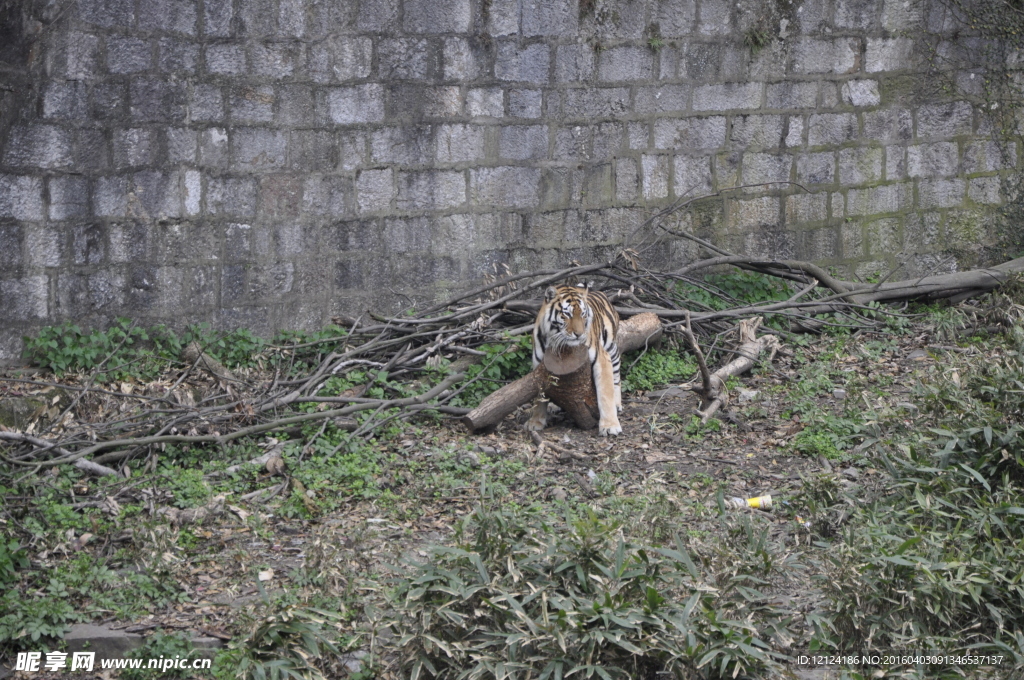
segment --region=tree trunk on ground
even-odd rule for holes
[[[530,402],[542,393],[567,412],[580,428],[589,429],[596,427],[598,422],[596,394],[586,350],[559,355],[553,352],[547,353],[543,363],[525,376],[499,389],[481,401],[480,405],[461,419],[471,432],[495,426],[506,416],[521,406]],[[656,314],[642,313],[620,322],[617,338],[617,344],[621,353],[644,348],[660,341],[663,329]]]

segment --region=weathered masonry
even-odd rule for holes
[[[16,359],[24,332],[67,319],[98,325],[123,314],[147,323],[201,321],[265,333],[280,327],[319,327],[338,311],[389,310],[452,292],[504,262],[513,270],[608,258],[628,241],[652,211],[684,198],[716,194],[674,217],[675,224],[738,252],[811,259],[863,277],[901,265],[906,276],[957,265],[951,254],[982,242],[1019,160],[1016,143],[996,141],[983,101],[981,64],[943,0],[184,0],[32,0],[4,5],[0,40],[0,360]],[[661,232],[646,258],[682,261],[693,251]]]

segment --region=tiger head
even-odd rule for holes
[[[545,292],[545,303],[547,307],[543,320],[547,326],[547,335],[550,343],[556,346],[577,346],[586,343],[590,332],[594,313],[587,301],[589,287],[579,286],[573,287],[548,287]]]

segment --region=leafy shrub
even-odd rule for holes
[[[528,373],[532,367],[532,337],[523,336],[508,344],[489,344],[481,346],[479,350],[485,353],[480,362],[473,364],[466,369],[465,389],[448,403],[454,406],[472,408],[478,405],[481,400],[495,390],[501,383],[516,379]]]
[[[623,391],[648,390],[677,381],[688,379],[696,373],[696,364],[691,357],[674,350],[648,350],[632,364],[630,360],[632,355],[627,355],[622,364],[629,367],[623,381]]]
[[[557,528],[527,513],[479,508],[457,528],[457,547],[434,547],[429,563],[414,565],[414,575],[400,581],[391,599],[398,616],[391,625],[403,654],[403,669],[413,679],[424,676],[437,678],[562,677],[640,678],[662,671],[683,674],[701,670],[709,677],[733,677],[760,669],[772,661],[769,647],[738,606],[712,587],[703,585],[704,577],[681,545],[671,549],[636,544],[618,535],[619,526],[599,520],[593,515]]]
[[[6,586],[16,581],[18,577],[16,572],[20,569],[25,569],[29,567],[29,562],[26,550],[20,546],[18,542],[14,540],[7,541],[0,539],[0,586]]]
[[[807,428],[798,433],[792,440],[792,447],[796,452],[806,456],[823,456],[828,459],[834,460],[840,458],[841,453],[834,440],[827,432],[819,431],[811,428]]]
[[[132,659],[143,659],[144,663],[150,659],[172,659],[176,657],[183,659],[192,659],[199,655],[189,639],[180,634],[166,634],[158,632],[146,639],[144,645],[125,654],[125,658]],[[196,672],[190,668],[149,669],[144,667],[139,669],[127,668],[120,670],[119,675],[120,680],[151,680],[155,678],[183,678],[192,676]]]

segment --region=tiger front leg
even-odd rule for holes
[[[531,416],[524,427],[528,431],[541,431],[545,429],[547,421],[548,400],[541,397],[535,400]]]
[[[618,419],[617,406],[621,401],[621,396],[617,397],[617,386],[614,381],[614,371],[612,362],[607,353],[602,351],[598,355],[593,365],[593,380],[596,388],[599,413],[599,436],[618,435],[623,431]]]

